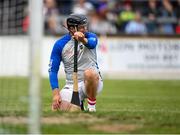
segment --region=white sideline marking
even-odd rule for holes
[[[156,112],[165,113],[180,113],[180,111],[178,110],[174,110],[160,109],[153,109],[149,110],[139,109],[110,109],[109,111],[106,109],[97,109],[97,113],[98,111],[109,112],[114,112],[112,111],[117,112],[127,112],[125,111],[130,112],[147,112],[158,113]]]

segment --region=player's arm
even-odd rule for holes
[[[59,48],[57,43],[56,43],[53,48],[51,55],[49,67],[49,77],[50,83],[52,90],[52,97],[53,95],[52,104],[52,110],[56,110],[60,107],[61,99],[59,92],[60,90],[59,91],[58,77],[58,73],[61,60],[61,55],[60,51],[61,52],[59,49],[61,48]]]

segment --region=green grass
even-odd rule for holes
[[[41,127],[42,133],[76,133],[80,134],[95,133],[142,133],[157,134],[161,133],[174,134],[180,133],[180,80],[104,80],[104,87],[103,91],[97,98],[97,113],[89,113],[85,112],[77,113],[73,113],[51,112],[51,106],[52,94],[50,88],[49,83],[47,79],[42,79],[42,115],[43,119],[48,118],[48,121],[44,122]],[[0,78],[0,129],[0,133],[27,133],[27,124],[21,122],[20,117],[27,117],[28,113],[28,80],[25,78]],[[19,123],[14,124],[1,119],[12,116],[15,118],[19,118]],[[61,88],[64,84],[64,81],[60,80]]]

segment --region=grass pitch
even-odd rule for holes
[[[73,113],[51,112],[51,101],[52,95],[49,84],[48,79],[42,79],[42,86],[42,124],[41,129],[42,133],[73,134],[71,133],[83,134],[92,133],[96,134],[101,133],[135,133],[137,134],[142,133],[157,134],[161,133],[166,134],[175,134],[180,133],[180,80],[108,80],[104,80],[104,88],[101,94],[97,98],[97,113],[91,113],[84,112],[78,113]],[[27,133],[28,99],[28,80],[25,78],[0,78],[0,133]],[[64,86],[64,81],[60,80],[60,87]]]

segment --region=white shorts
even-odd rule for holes
[[[66,84],[60,92],[60,93],[62,100],[64,100],[70,102],[71,102],[73,90],[73,84]],[[81,101],[86,98],[87,98],[87,96],[85,86],[84,81],[82,81],[78,83],[78,89],[80,101]],[[97,90],[97,94],[98,94],[102,91],[103,87],[103,81],[101,80],[99,80],[99,82]]]

